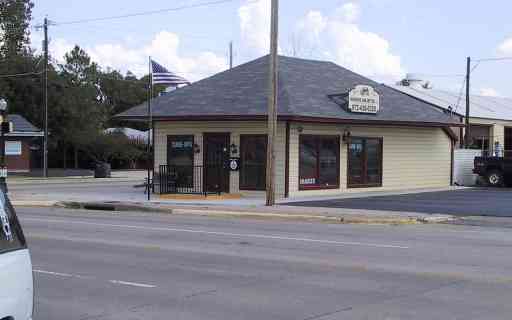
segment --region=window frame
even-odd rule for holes
[[[365,174],[364,179],[366,183],[358,184],[351,184],[350,181],[351,164],[350,161],[350,148],[351,140],[347,144],[347,188],[353,189],[360,188],[375,188],[382,187],[383,185],[383,137],[372,137],[354,136],[349,139],[360,139],[364,141],[364,146],[363,150],[364,162],[363,167]],[[368,160],[366,142],[368,140],[375,140],[379,141],[380,146],[379,150],[380,158],[380,183],[367,183],[368,177]]]
[[[192,134],[184,134],[180,135],[167,135],[166,165],[167,165],[168,174],[172,174],[178,188],[193,189],[196,182],[196,170],[194,145],[195,143],[195,136]],[[191,163],[186,165],[171,164],[171,146],[173,141],[191,141],[192,144],[190,148],[191,156]],[[170,172],[173,167],[174,171]]]
[[[187,140],[191,137],[192,145],[192,149],[191,147],[192,153],[192,162],[191,166],[193,167],[195,164],[195,151],[194,153],[195,136],[193,135],[167,135],[167,140],[166,163],[169,168],[170,164],[170,152],[169,148],[171,140],[172,141],[183,140]]]
[[[299,191],[316,190],[323,190],[340,189],[340,174],[341,148],[340,141],[341,143],[340,135],[327,135],[305,134],[299,134],[298,145],[298,183]],[[324,139],[331,139],[336,141],[336,184],[330,185],[329,186],[317,184],[311,185],[304,185],[300,183],[302,175],[301,157],[302,151],[302,139],[312,139],[315,141],[316,151],[316,181],[320,181],[320,147],[321,143],[318,142]]]
[[[268,136],[265,134],[241,134],[239,139],[240,147],[239,149],[240,153],[240,162],[241,164],[239,172],[239,190],[244,191],[265,191],[266,189],[266,185],[265,185],[261,187],[256,187],[256,188],[249,186],[243,184],[242,181],[242,173],[241,173],[244,167],[243,163],[243,159],[242,155],[244,151],[245,144],[243,142],[242,144],[242,139],[249,138],[264,138],[265,140],[265,154],[266,154],[268,146]],[[267,160],[265,155],[264,167],[266,173],[267,167]]]
[[[6,156],[21,156],[23,153],[23,142],[20,140],[6,140],[4,149],[5,148],[4,152]],[[8,152],[8,146],[9,144],[12,145],[16,144],[16,153]]]

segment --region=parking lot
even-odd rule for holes
[[[288,203],[287,205],[298,206],[358,209],[406,212],[415,212],[433,214],[448,214],[458,216],[482,216],[505,217],[512,217],[512,189],[499,189],[476,188],[470,189],[409,194],[385,196],[377,196],[361,198],[350,198]]]

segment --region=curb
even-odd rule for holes
[[[416,218],[419,219],[417,220],[423,223],[443,223],[457,220],[458,219],[453,216],[449,215],[445,215],[437,214],[438,215],[433,215],[425,217],[420,218]]]
[[[304,221],[343,224],[385,224],[390,225],[431,224],[448,222],[456,219],[448,215],[437,215],[417,217],[412,216],[408,217],[390,216],[379,216],[352,214],[328,215],[323,214],[311,215],[313,214],[264,212],[241,210],[217,210],[210,208],[157,207],[138,204],[115,203],[107,202],[47,201],[17,201],[12,201],[13,206],[41,207],[50,207],[89,210],[110,211],[136,211],[148,213],[157,213],[214,217],[233,218],[242,218],[289,221]]]
[[[42,201],[36,200],[11,200],[11,204],[16,207],[16,206],[35,207],[53,207],[57,206],[58,202],[59,201],[52,201],[50,200],[46,201],[40,200]]]
[[[56,202],[50,206],[63,208],[93,210],[110,211],[136,211],[149,213],[151,212],[168,214],[219,217],[242,218],[290,221],[305,221],[331,223],[346,224],[381,224],[396,225],[415,224],[438,223],[450,221],[453,217],[441,215],[429,217],[415,217],[381,216],[350,214],[331,215],[319,214],[315,215],[298,213],[285,213],[248,211],[243,209],[239,210],[217,210],[210,208],[156,207],[138,204],[132,204],[101,202]]]

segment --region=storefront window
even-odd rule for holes
[[[382,185],[382,139],[378,138],[352,138],[348,146],[348,187],[377,187]]]
[[[168,136],[168,159],[169,173],[174,176],[177,185],[184,187],[191,188],[193,185],[194,163],[194,154],[193,150],[194,140],[194,136],[190,136]]]
[[[267,141],[267,135],[240,135],[240,173],[239,177],[240,185],[240,190],[266,190],[266,163]]]
[[[301,135],[299,139],[299,186],[300,190],[316,189],[339,188],[339,136],[323,136]]]

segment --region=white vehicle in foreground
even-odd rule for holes
[[[31,320],[33,311],[34,299],[32,266],[30,256],[23,233],[13,207],[8,199],[2,191],[0,191],[0,320]]]

